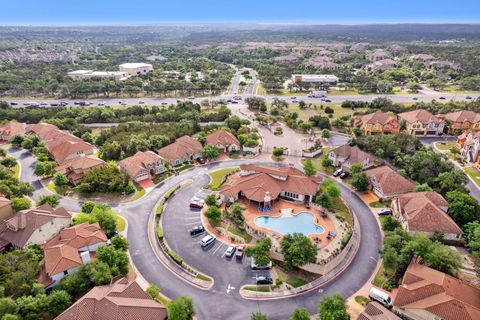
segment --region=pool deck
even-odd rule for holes
[[[245,209],[244,214],[246,222],[250,228],[261,231],[271,238],[275,242],[279,244],[283,235],[277,231],[264,228],[259,226],[255,223],[255,219],[262,216],[277,217],[281,217],[281,209],[293,209],[292,216],[304,212],[309,212],[313,214],[315,218],[315,224],[323,228],[324,232],[320,234],[311,234],[307,236],[312,239],[320,239],[319,247],[323,248],[327,247],[330,243],[334,242],[339,236],[334,223],[330,217],[330,215],[326,217],[322,217],[320,212],[313,208],[307,209],[304,204],[285,200],[282,199],[274,202],[273,209],[272,211],[264,212],[258,212],[258,204],[257,204],[241,198],[240,203]],[[329,231],[334,231],[337,236],[327,240],[327,235]],[[275,235],[279,235],[276,238]]]

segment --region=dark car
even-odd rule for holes
[[[337,169],[333,174],[334,177],[337,177],[341,175],[342,173],[342,169]]]
[[[233,101],[230,103],[234,104],[238,104],[238,101]]]
[[[190,203],[190,208],[195,209],[202,209],[204,205],[204,201],[202,200],[192,200]]]
[[[438,99],[443,100],[447,99],[446,98],[442,96]]]
[[[10,105],[15,106],[19,104],[15,102],[10,102]]]
[[[389,208],[383,208],[379,210],[378,215],[390,215],[392,214],[392,210]]]
[[[256,284],[265,285],[273,284],[273,279],[270,277],[264,276],[260,276],[256,278]]]
[[[204,231],[205,233],[205,228],[201,225],[197,226],[194,227],[194,228],[190,230],[190,233],[191,237],[195,237],[203,233]]]
[[[349,172],[343,172],[340,174],[340,178],[343,179],[348,177],[349,176],[350,176]]]
[[[201,164],[205,164],[205,159],[201,157],[200,157],[196,159],[197,162]]]
[[[326,99],[325,102],[328,103],[333,102],[329,99]]]
[[[466,99],[472,99],[472,97],[471,96],[467,96]]]

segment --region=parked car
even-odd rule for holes
[[[15,106],[19,104],[15,102],[10,102],[10,103],[11,106]]]
[[[441,100],[445,100],[446,98],[442,96],[438,98]]]
[[[195,198],[191,200],[190,204],[190,208],[196,209],[200,209],[203,208],[204,204],[204,200],[202,199]]]
[[[383,208],[379,210],[378,215],[390,215],[392,214],[392,210],[389,208]]]
[[[168,103],[164,101],[164,102],[161,103],[161,105],[168,105]]]
[[[325,102],[328,103],[333,102],[329,99],[325,99]]]
[[[194,228],[190,230],[190,233],[191,237],[195,237],[201,234],[205,231],[205,228],[201,225],[197,226],[194,227]]]
[[[237,246],[235,255],[236,259],[243,259],[245,247],[245,244],[241,244],[237,245]]]
[[[225,255],[227,258],[231,258],[234,255],[236,250],[235,246],[231,245],[226,249],[225,254]]]
[[[205,164],[205,159],[202,157],[200,157],[196,159],[197,162],[201,164]]]
[[[341,175],[342,173],[342,169],[337,169],[333,174],[334,177],[337,177]]]
[[[191,100],[195,99],[195,96],[190,96],[187,98]]]
[[[340,178],[343,179],[348,178],[346,177],[350,176],[349,172],[345,172],[347,171],[343,172],[340,174]]]
[[[145,104],[145,101],[141,100],[140,99],[139,104]]]
[[[294,96],[292,96],[291,99],[294,100],[297,98]]]
[[[389,307],[392,305],[392,301],[389,295],[386,293],[376,288],[371,288],[369,293],[369,297],[373,300],[375,300],[387,307]]]
[[[264,276],[260,276],[256,278],[256,284],[265,285],[273,284],[273,279],[270,277]]]
[[[204,237],[203,237],[201,241],[201,247],[205,248],[211,245],[216,241],[216,237],[212,235],[208,235]]]
[[[472,99],[472,97],[470,96],[466,96],[466,99]]]
[[[413,97],[412,100],[417,101],[419,99],[417,97]]]

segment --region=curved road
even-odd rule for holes
[[[175,276],[158,261],[150,245],[146,232],[149,213],[153,210],[158,199],[173,186],[187,179],[192,179],[193,183],[184,190],[188,198],[208,182],[207,171],[213,169],[240,165],[248,161],[230,160],[195,168],[168,179],[142,198],[134,202],[112,205],[128,222],[128,236],[130,251],[135,266],[145,279],[160,286],[164,294],[172,298],[182,295],[190,296],[194,301],[198,319],[245,319],[258,310],[268,315],[270,319],[284,319],[297,307],[304,307],[316,313],[317,304],[323,295],[337,293],[347,297],[353,294],[367,282],[375,269],[381,246],[381,234],[376,219],[368,207],[356,194],[349,191],[345,186],[341,185],[342,195],[356,213],[361,229],[361,243],[358,253],[347,270],[322,288],[321,292],[312,292],[288,299],[261,301],[243,300],[238,293],[239,286],[231,281],[244,279],[247,268],[215,269],[215,264],[198,266],[205,272],[215,278],[215,284],[211,290],[207,291],[194,287]],[[30,182],[36,188],[32,198],[37,199],[40,195],[51,193],[44,189],[33,172],[35,159],[28,151],[10,147],[7,152],[21,162],[21,180]],[[186,231],[184,226],[180,231],[168,227],[166,236],[171,238],[169,243],[180,251],[180,246],[187,245],[181,240]],[[69,210],[79,211],[81,203],[77,201],[63,198],[60,204]],[[182,191],[169,202],[173,209],[177,200],[183,205],[181,199]],[[236,288],[227,293],[227,286],[230,282]],[[193,257],[184,256],[187,261]],[[181,214],[174,209],[173,214]],[[204,257],[205,261],[209,262],[209,257]],[[178,240],[175,235],[178,231]]]

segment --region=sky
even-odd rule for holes
[[[137,25],[148,24],[209,22],[214,23],[237,22],[269,23],[322,24],[338,23],[343,24],[416,22],[435,23],[444,22],[459,23],[480,23],[480,0],[312,0],[167,0],[4,0],[0,0],[0,25],[87,25],[91,24],[114,25]]]

